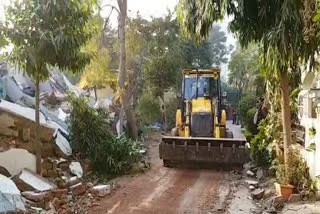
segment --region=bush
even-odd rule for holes
[[[250,95],[242,97],[239,104],[239,108],[241,119],[246,129],[252,133],[255,134],[257,133],[256,125],[253,122],[254,116],[256,112],[255,105],[256,107],[256,98],[253,96]]]
[[[265,128],[265,121],[262,121],[260,124],[259,128],[258,126],[259,131],[257,135],[255,135],[253,139],[251,141],[251,155],[253,159],[254,160],[259,164],[257,165],[268,166],[271,164],[271,153],[269,149],[269,145],[270,143],[266,137]]]
[[[245,117],[244,120],[243,120],[245,124],[246,129],[254,135],[257,134],[257,125],[253,123],[255,114],[256,114],[256,108],[252,108],[247,111],[246,119]]]
[[[281,144],[282,136],[282,131],[281,133],[282,127],[281,122],[278,114],[267,114],[269,115],[265,119],[261,121],[258,127],[258,132],[250,142],[251,144],[251,155],[254,160],[260,165],[267,166],[271,165],[272,160],[274,156],[273,153],[273,149],[274,145],[279,145]]]
[[[312,182],[309,172],[309,168],[306,163],[307,162],[303,161],[298,153],[298,151],[294,152],[295,151],[290,151],[290,158],[291,160],[288,174],[286,177],[285,172],[285,168],[284,164],[279,163],[279,161],[274,161],[272,168],[275,169],[276,173],[276,180],[281,184],[290,184],[294,186],[298,191],[313,191]]]
[[[111,126],[109,120],[109,113],[105,110],[100,110],[98,111],[88,106],[86,98],[78,98],[72,95],[71,96],[71,106],[72,108],[70,116],[69,127],[71,138],[72,147],[75,152],[79,152],[83,158],[88,158],[92,161],[94,170],[101,174],[116,175],[121,174],[129,170],[133,163],[139,161],[142,157],[139,151],[141,150],[142,145],[129,140],[123,136],[119,137],[115,136],[111,131]]]

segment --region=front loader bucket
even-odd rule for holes
[[[165,166],[170,166],[166,163],[180,163],[184,164],[193,163],[195,164],[200,163],[213,164],[236,165],[243,164],[249,161],[249,149],[245,147],[246,141],[245,139],[223,138],[214,138],[192,137],[183,137],[167,136],[163,136],[159,147],[160,157],[163,161]]]

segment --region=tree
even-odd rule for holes
[[[86,44],[84,48],[84,52],[88,53],[91,57],[91,62],[85,68],[78,86],[82,87],[80,88],[86,87],[94,89],[96,101],[97,97],[96,88],[102,88],[108,86],[115,90],[116,86],[117,77],[116,72],[110,71],[110,61],[111,61],[108,49],[104,45],[102,40],[103,38],[103,34],[97,34]],[[98,32],[102,31],[103,20],[100,16],[96,15],[91,21],[92,24],[97,27]]]
[[[83,68],[90,60],[88,55],[79,50],[91,37],[91,32],[88,31],[87,24],[93,12],[91,5],[77,0],[16,0],[12,6],[8,6],[6,19],[4,23],[0,28],[1,34],[5,36],[9,42],[13,44],[13,49],[9,56],[9,60],[18,65],[35,80],[36,90],[35,101],[35,107],[36,131],[35,135],[37,164],[37,172],[41,174],[41,143],[39,133],[39,82],[46,80],[49,76],[48,66],[57,66],[62,69],[67,69],[76,72]]]
[[[179,36],[179,29],[171,11],[164,18],[153,18],[148,27],[151,37],[149,41],[149,46],[148,55],[143,67],[143,75],[146,84],[146,88],[151,91],[156,100],[160,97],[163,108],[163,120],[165,128],[167,128],[166,105],[164,98],[165,91],[173,88],[177,88],[179,80],[179,76],[184,65],[183,43]]]
[[[136,84],[132,85],[132,81],[128,81],[127,59],[126,40],[126,20],[128,19],[127,14],[127,0],[117,0],[118,7],[108,4],[101,7],[101,8],[107,6],[111,7],[110,15],[114,9],[118,14],[118,20],[119,50],[120,48],[119,55],[119,70],[117,84],[117,101],[120,105],[120,110],[117,114],[118,118],[118,128],[119,135],[123,133],[124,118],[124,114],[126,115],[128,132],[129,137],[136,139],[138,134],[136,120],[134,112],[132,108],[132,90],[133,92]],[[105,22],[105,27],[107,27],[109,16]],[[116,54],[112,53],[111,55],[112,59]]]
[[[264,86],[261,83],[261,76],[262,78],[259,62],[258,46],[254,45],[249,45],[246,49],[238,47],[233,53],[229,62],[228,66],[229,70],[228,79],[229,84],[233,86],[237,89],[239,98],[242,96],[243,92],[252,92],[257,95],[261,95],[259,93]]]
[[[291,124],[289,104],[289,79],[288,77],[289,69],[296,70],[299,59],[306,60],[312,59],[319,45],[319,41],[316,38],[309,41],[304,40],[305,27],[304,23],[310,23],[310,18],[306,18],[303,13],[307,4],[303,4],[308,0],[304,0],[293,1],[289,0],[277,1],[261,1],[255,0],[249,1],[235,0],[237,1],[225,0],[222,1],[214,0],[198,2],[194,0],[179,0],[178,16],[183,32],[186,36],[191,36],[197,39],[208,35],[210,28],[215,20],[221,19],[227,14],[233,16],[234,18],[230,25],[231,31],[235,32],[239,39],[241,45],[246,46],[251,42],[258,42],[262,44],[263,59],[263,63],[268,71],[280,79],[281,99],[284,151],[284,160],[287,176],[290,165],[289,149],[291,142]]]
[[[165,91],[172,90],[177,93],[181,90],[182,69],[187,68],[198,68],[202,69],[211,68],[214,64],[218,65],[220,61],[224,60],[225,56],[228,52],[226,45],[225,47],[226,38],[225,34],[218,26],[212,31],[212,35],[217,34],[217,39],[205,40],[200,43],[197,43],[192,40],[182,38],[179,32],[180,30],[176,19],[170,11],[164,18],[154,18],[149,22],[140,20],[141,24],[140,28],[135,28],[135,31],[142,32],[138,35],[143,35],[143,59],[142,74],[144,83],[144,89],[151,91],[151,95],[156,99],[160,97],[162,101],[164,109],[163,121],[166,127],[166,112],[167,106],[164,101],[164,97]]]
[[[119,70],[117,88],[118,88],[118,92],[120,99],[121,108],[119,118],[119,123],[120,133],[124,132],[122,130],[124,118],[124,113],[127,112],[127,102],[125,98],[125,82],[127,69],[126,68],[126,50],[125,31],[127,15],[127,0],[117,0],[119,9],[119,19],[118,17],[119,23],[119,32],[120,54],[120,59]]]
[[[228,55],[231,50],[232,52],[233,47],[231,44],[228,48],[226,45],[227,37],[225,32],[221,30],[221,29],[220,25],[216,24],[214,24],[209,34],[208,42],[209,41],[210,42],[211,54],[213,58],[213,60],[212,61],[215,66],[219,66],[223,63],[227,63],[228,59],[227,55]]]

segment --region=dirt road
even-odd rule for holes
[[[169,168],[163,167],[162,162],[158,156],[158,140],[152,140],[150,146],[150,151],[152,165],[152,169],[142,174],[138,174],[132,177],[128,176],[122,177],[117,180],[121,187],[114,192],[110,197],[107,197],[101,201],[101,206],[93,208],[91,214],[125,214],[129,213],[144,214],[167,214],[184,213],[188,214],[207,213],[227,213],[227,206],[234,191],[231,180],[230,172],[215,170],[206,170],[184,169]]]

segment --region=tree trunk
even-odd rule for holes
[[[281,111],[282,117],[283,132],[284,152],[284,161],[286,176],[288,179],[288,172],[290,165],[290,158],[289,151],[291,143],[291,119],[290,112],[289,91],[289,85],[288,74],[286,70],[285,71],[281,73],[280,79],[281,93],[281,107],[282,113]]]
[[[137,123],[134,110],[133,109],[130,105],[126,112],[127,122],[128,133],[129,137],[135,140],[138,138],[138,134],[137,125],[136,125]]]
[[[126,64],[126,52],[125,31],[127,12],[127,0],[118,0],[118,5],[120,10],[119,19],[119,28],[120,50],[120,61],[119,70],[118,83],[118,87],[120,98],[121,107],[125,112],[127,120],[128,136],[134,139],[138,138],[137,137],[137,127],[135,115],[134,111],[131,106],[131,102],[128,101],[131,99],[127,100],[126,101],[126,97],[130,97],[130,95],[126,95],[125,85],[125,81],[127,73]],[[120,128],[119,132],[122,133],[123,131],[123,117],[119,117]]]
[[[40,117],[39,119],[40,114],[39,107],[40,103],[39,99],[40,97],[39,80],[40,79],[36,78],[35,91],[35,118],[36,122],[35,133],[35,144],[34,144],[36,152],[36,170],[38,174],[41,174],[41,149],[40,132],[39,134],[40,128]]]
[[[120,49],[120,63],[119,67],[118,84],[119,95],[120,97],[121,109],[126,109],[124,105],[125,103],[125,96],[124,98],[125,88],[126,68],[126,56],[125,35],[125,27],[127,12],[127,0],[118,0],[118,5],[120,10],[119,19],[119,29]],[[121,135],[123,132],[123,117],[119,116],[120,129],[119,131]]]

